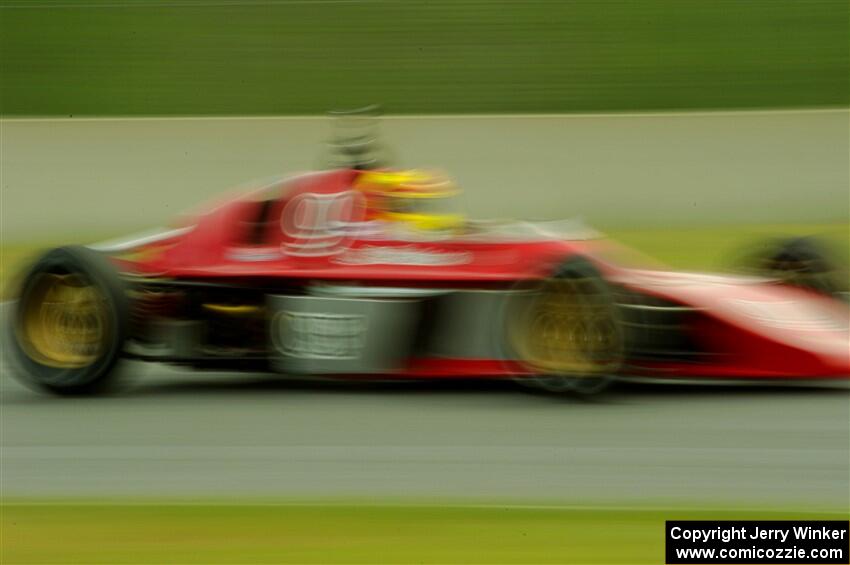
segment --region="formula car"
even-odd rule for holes
[[[846,379],[850,373],[850,310],[837,294],[831,266],[809,240],[788,241],[753,261],[754,272],[748,275],[689,273],[627,265],[617,258],[618,246],[577,222],[475,221],[445,209],[459,189],[440,172],[391,168],[366,153],[375,148],[374,140],[354,137],[337,144],[339,161],[331,169],[275,179],[254,189],[213,202],[170,229],[98,246],[67,246],[46,251],[20,278],[11,320],[10,352],[19,378],[57,395],[104,391],[122,358],[167,363],[200,369],[271,372],[285,375],[367,379],[510,378],[539,389],[590,394],[601,390],[617,379],[644,378],[767,381]]]

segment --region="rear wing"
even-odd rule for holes
[[[380,141],[379,128],[382,111],[379,105],[372,105],[361,108],[350,110],[331,111],[328,115],[332,120],[331,138],[327,141],[323,166],[330,169],[345,168],[360,170],[370,170],[389,166],[392,161],[390,153]]]

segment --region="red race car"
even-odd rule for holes
[[[599,392],[615,378],[720,379],[753,380],[846,379],[850,373],[850,309],[837,295],[831,269],[812,241],[787,241],[756,262],[761,277],[686,273],[626,266],[616,259],[618,247],[576,223],[473,221],[443,210],[457,189],[442,173],[382,168],[350,139],[340,145],[351,166],[275,180],[258,189],[216,202],[174,229],[101,247],[63,247],[47,251],[21,278],[12,320],[11,352],[20,378],[59,395],[101,391],[121,358],[170,363],[201,369],[258,370],[285,374],[388,379],[508,377],[548,391]]]

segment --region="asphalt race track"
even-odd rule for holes
[[[308,383],[256,375],[187,373],[160,366],[126,365],[131,382],[118,394],[107,398],[58,399],[32,392],[13,380],[5,364],[0,379],[0,422],[2,429],[2,493],[7,499],[36,496],[128,496],[245,497],[293,499],[448,500],[580,504],[675,504],[840,508],[848,506],[850,407],[847,390],[629,385],[602,399],[589,401],[532,394],[510,383],[405,383],[397,384]]]

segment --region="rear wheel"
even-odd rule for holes
[[[123,284],[116,270],[104,256],[85,247],[69,246],[49,251],[33,265],[22,281],[11,321],[12,327],[10,347],[17,376],[26,383],[59,394],[81,394],[97,392],[107,384],[122,350],[127,331],[128,301]]]
[[[600,392],[611,384],[621,365],[624,353],[624,339],[617,306],[610,288],[594,266],[584,259],[575,259],[567,262],[550,278],[523,292],[509,313],[509,341],[517,358],[539,375],[522,381],[537,388],[553,392],[573,392],[588,394]]]

